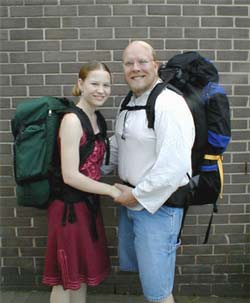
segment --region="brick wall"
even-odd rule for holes
[[[103,110],[108,122],[110,133],[113,129],[116,109],[122,97],[127,91],[122,75],[121,54],[130,39],[142,39],[148,41],[155,47],[159,60],[163,61],[184,50],[198,50],[215,62],[220,72],[222,82],[226,89],[230,99],[232,114],[233,139],[224,158],[225,180],[225,193],[219,207],[219,214],[215,215],[209,245],[201,245],[211,210],[209,207],[194,208],[190,210],[183,233],[183,246],[178,250],[176,284],[175,291],[179,294],[215,295],[232,296],[249,295],[249,240],[250,144],[250,109],[249,105],[250,85],[250,62],[249,58],[250,40],[250,11],[249,0],[4,0],[0,0],[1,30],[0,56],[1,66],[0,86],[1,100],[0,134],[1,196],[1,283],[4,288],[42,288],[41,280],[47,232],[45,212],[34,209],[17,207],[15,199],[15,185],[13,177],[10,120],[15,110],[17,103],[24,99],[45,95],[70,96],[70,91],[82,62],[92,59],[105,61],[113,71],[114,83],[111,97]],[[103,210],[113,268],[112,274],[103,285],[97,288],[98,292],[124,293],[128,291],[127,280],[132,293],[141,293],[137,275],[126,275],[118,271],[117,248],[117,217],[116,208],[109,199],[103,199]],[[115,177],[111,176],[105,180],[112,183]]]

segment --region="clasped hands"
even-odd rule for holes
[[[115,202],[125,206],[132,207],[136,205],[137,204],[137,200],[136,199],[132,193],[132,188],[126,185],[115,183],[114,185],[117,190],[115,196],[113,196]]]

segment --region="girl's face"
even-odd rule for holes
[[[99,107],[103,105],[110,95],[111,91],[111,79],[110,75],[107,71],[103,70],[95,70],[90,72],[89,71],[88,75],[85,80],[79,79],[78,82],[79,87],[82,92],[82,97],[90,106],[95,107]]]

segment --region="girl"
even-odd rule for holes
[[[65,206],[63,193],[60,199],[55,199],[48,208],[48,238],[43,283],[53,286],[50,298],[50,303],[86,303],[86,293],[87,285],[96,286],[107,277],[110,270],[110,264],[107,250],[105,233],[97,195],[106,195],[115,199],[121,193],[116,187],[97,181],[100,177],[100,167],[102,163],[105,151],[105,143],[96,136],[93,152],[88,157],[84,164],[79,169],[79,147],[85,143],[86,137],[80,121],[75,113],[66,113],[62,120],[59,132],[59,140],[61,163],[61,171],[64,184],[62,189],[68,186],[84,193],[86,197],[79,203],[73,203],[75,220],[66,220],[62,225],[62,217],[70,211]],[[97,62],[89,62],[80,69],[78,82],[73,89],[72,94],[79,97],[77,107],[84,111],[90,122],[95,135],[100,131],[97,121],[96,109],[104,104],[110,95],[111,87],[111,73],[105,64]],[[94,228],[97,234],[93,236],[93,210],[94,212]]]

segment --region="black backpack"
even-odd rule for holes
[[[146,105],[138,107],[128,106],[133,92],[129,92],[122,103],[121,110],[146,110],[149,128],[154,128],[154,108],[157,97],[165,87],[169,88],[182,95],[186,101],[192,113],[195,125],[196,135],[194,144],[192,150],[192,165],[193,175],[189,176],[190,182],[185,186],[181,187],[175,192],[171,196],[166,202],[166,204],[174,207],[184,207],[184,213],[182,227],[187,210],[190,205],[194,205],[213,204],[213,209],[204,242],[207,243],[214,212],[218,212],[217,205],[218,196],[222,197],[223,185],[224,181],[222,163],[222,155],[229,143],[231,137],[230,114],[229,102],[225,91],[219,84],[219,77],[218,72],[214,65],[207,59],[203,57],[197,52],[184,52],[186,53],[176,55],[167,62],[160,66],[158,73],[163,82],[156,85],[149,95]]]
[[[63,193],[62,188],[66,188],[63,184],[60,167],[60,160],[57,141],[59,128],[61,120],[64,114],[71,112],[76,114],[80,121],[86,135],[86,143],[79,149],[80,159],[80,166],[84,163],[93,150],[96,137],[94,133],[87,115],[71,101],[65,98],[58,98],[46,96],[36,99],[23,101],[18,105],[14,116],[11,122],[12,132],[14,137],[13,152],[14,172],[15,176],[17,201],[18,205],[40,208],[47,208],[51,200]],[[100,112],[96,111],[98,124],[100,131],[100,139],[104,140],[108,147],[107,130],[106,123]],[[107,155],[106,160],[108,160],[109,154],[107,147]],[[73,188],[66,192],[75,192]],[[68,199],[72,201],[77,199]]]

